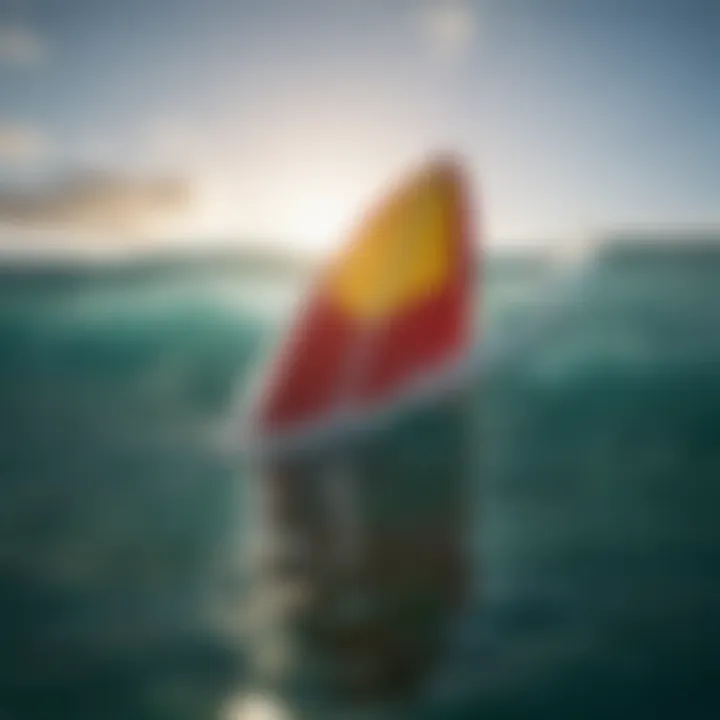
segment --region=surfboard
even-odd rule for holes
[[[461,162],[451,155],[431,159],[393,185],[361,219],[334,256],[321,269],[255,391],[246,418],[246,438],[253,450],[283,450],[315,443],[381,422],[383,415],[431,396],[449,392],[463,381],[474,342],[478,256],[471,209],[469,179]]]

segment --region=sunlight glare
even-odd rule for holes
[[[269,697],[260,693],[243,697],[238,700],[232,701],[227,709],[222,716],[222,720],[290,720],[290,716],[285,709]]]

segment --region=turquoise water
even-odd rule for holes
[[[243,585],[236,572],[246,508],[242,475],[229,447],[228,423],[234,400],[259,351],[286,315],[302,281],[249,272],[242,261],[210,258],[204,261],[172,260],[101,267],[5,267],[0,273],[0,638],[0,716],[12,718],[211,718],[243,684],[243,646],[233,627],[240,621]],[[479,600],[439,664],[440,676],[412,716],[437,718],[716,717],[720,711],[715,679],[720,668],[720,532],[717,521],[720,491],[719,252],[689,247],[680,251],[607,252],[592,262],[552,312],[553,322],[475,391],[480,422],[475,545]],[[485,313],[489,339],[521,335],[540,321],[548,271],[531,262],[490,265]]]

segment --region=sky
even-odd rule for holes
[[[460,152],[471,171],[478,224],[491,242],[538,242],[570,239],[626,227],[720,227],[720,2],[699,0],[122,0],[0,0],[0,242],[37,243],[50,236],[103,244],[133,237],[283,242],[314,251],[330,248],[387,184],[437,151]]]

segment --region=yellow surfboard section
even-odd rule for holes
[[[455,250],[451,242],[457,224],[459,179],[452,166],[442,164],[427,169],[414,184],[400,189],[381,208],[362,223],[349,249],[336,260],[329,273],[330,294],[343,310],[364,320],[373,320],[395,313],[437,291],[447,280]]]

